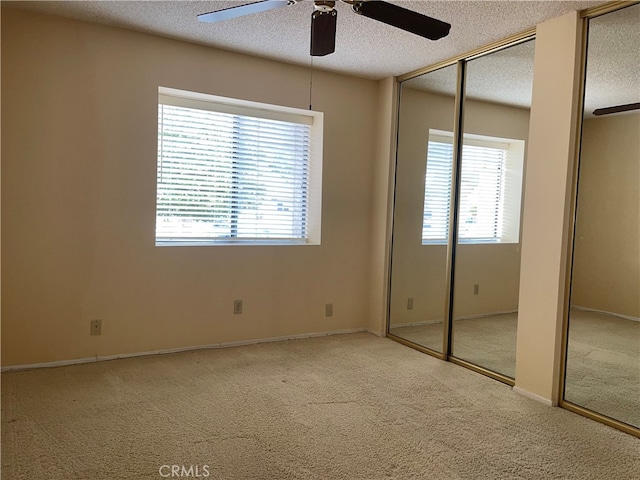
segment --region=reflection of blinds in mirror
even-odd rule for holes
[[[451,181],[453,154],[453,147],[451,143],[446,143],[431,141],[428,144],[427,167],[426,172],[422,238],[424,243],[445,243],[447,239],[448,226],[450,207]]]
[[[492,148],[463,145],[461,176],[459,226],[459,238],[463,239],[483,241],[498,241],[500,234],[500,208],[502,196],[502,174],[505,155],[505,150],[497,148]]]
[[[519,215],[514,215],[513,211],[519,208],[519,194],[517,200],[510,192],[515,188],[519,190],[521,183],[505,181],[511,169],[507,169],[510,148],[508,143],[503,143],[464,138],[460,184],[459,241],[469,243],[513,241],[513,236],[505,233],[514,229],[509,226],[514,222],[519,222]],[[450,210],[451,176],[453,157],[452,139],[439,135],[431,135],[428,145],[423,218],[422,244],[434,244],[446,243]],[[517,205],[511,205],[513,199]]]

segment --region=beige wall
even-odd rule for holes
[[[429,129],[453,131],[454,98],[403,87],[400,104],[397,182],[395,197],[396,211],[394,227],[392,275],[391,320],[393,324],[403,324],[442,319],[445,301],[446,245],[421,245],[427,148]],[[519,260],[520,244],[471,245],[461,244],[457,250],[455,305],[455,316],[462,316],[516,310],[518,305]],[[465,102],[465,133],[522,140],[527,140],[529,121],[529,110],[469,100]],[[414,298],[413,310],[406,309],[408,297]],[[480,295],[473,295],[473,286],[480,283]]]
[[[379,326],[384,300],[378,299],[385,240],[370,240],[385,230],[382,215],[386,205],[385,152],[389,125],[379,115],[389,116],[391,83],[368,81],[316,71],[314,78],[314,108],[325,112],[325,148],[322,246],[290,247],[157,248],[153,246],[156,150],[156,93],[158,85],[304,108],[308,101],[308,70],[127,31],[95,26],[2,8],[2,366],[344,329]],[[525,188],[520,285],[516,389],[551,404],[557,397],[573,150],[579,39],[578,16],[574,13],[540,24],[537,31],[534,88]],[[103,336],[89,337],[88,324],[91,318],[103,318]],[[232,316],[232,301],[237,298],[245,299],[245,314]],[[324,318],[324,303],[335,303],[334,317]],[[441,124],[434,120],[433,128],[452,130],[452,120]],[[413,179],[399,171],[399,188]],[[433,98],[429,109],[442,108],[443,102]],[[423,189],[424,171],[415,176]]]
[[[572,304],[580,306],[640,318],[640,201],[639,192],[640,170],[640,113],[631,113],[588,119],[583,125],[574,262],[572,282]]]
[[[2,366],[182,347],[370,326],[370,277],[373,182],[379,88],[376,82],[316,71],[313,84],[313,108],[325,112],[322,246],[198,247],[154,247],[154,239],[158,85],[301,108],[308,108],[310,70],[128,31],[3,8],[2,17],[2,358]],[[103,336],[89,336],[89,320],[103,319]],[[233,299],[244,299],[244,314],[232,315]],[[324,317],[324,303],[334,304],[334,316]]]
[[[562,330],[566,292],[565,288],[571,203],[576,136],[576,125],[578,97],[577,92],[580,52],[581,24],[577,11],[545,22],[537,26],[533,89],[527,164],[525,170],[525,187],[522,238],[522,244],[516,366],[516,390],[550,404],[557,403],[558,397]]]
[[[370,277],[371,283],[369,306],[371,311],[370,316],[369,330],[384,336],[386,332],[388,310],[389,270],[393,185],[394,179],[393,168],[394,164],[396,143],[396,133],[397,83],[394,78],[388,78],[378,83],[378,117],[377,144],[372,187],[373,200],[372,207],[373,211],[371,237],[372,244],[371,253]]]

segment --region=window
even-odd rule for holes
[[[273,244],[320,244],[322,113],[275,106],[199,94],[160,87],[158,105],[158,148],[156,215],[156,245]]]
[[[517,243],[519,239],[520,209],[524,150],[524,141],[465,134],[463,140],[462,163],[460,174],[460,205],[458,223],[458,238],[461,243]],[[453,144],[453,135],[449,132],[430,130],[427,154],[422,240],[422,244],[442,244],[447,242],[452,180]]]

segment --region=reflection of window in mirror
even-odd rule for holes
[[[463,141],[462,164],[460,181],[459,238],[460,243],[518,243],[519,237],[521,192],[525,142],[521,140],[491,137],[464,133]],[[428,142],[422,237],[422,245],[446,243],[450,210],[451,176],[453,157],[453,133],[430,129]]]

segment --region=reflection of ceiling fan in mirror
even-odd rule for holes
[[[367,17],[432,40],[437,40],[448,35],[451,25],[447,23],[384,1],[376,0],[340,0],[351,5],[354,12]],[[310,55],[315,56],[323,56],[335,52],[335,46],[337,14],[335,7],[336,0],[315,0],[311,21],[311,40]],[[215,22],[266,11],[296,4],[298,0],[262,0],[252,3],[246,4],[198,15],[198,20],[205,22]]]
[[[593,111],[593,115],[598,116],[606,115],[610,114],[619,113],[636,110],[640,110],[640,103],[630,103],[632,104],[627,104],[614,106],[605,108],[598,108]]]

